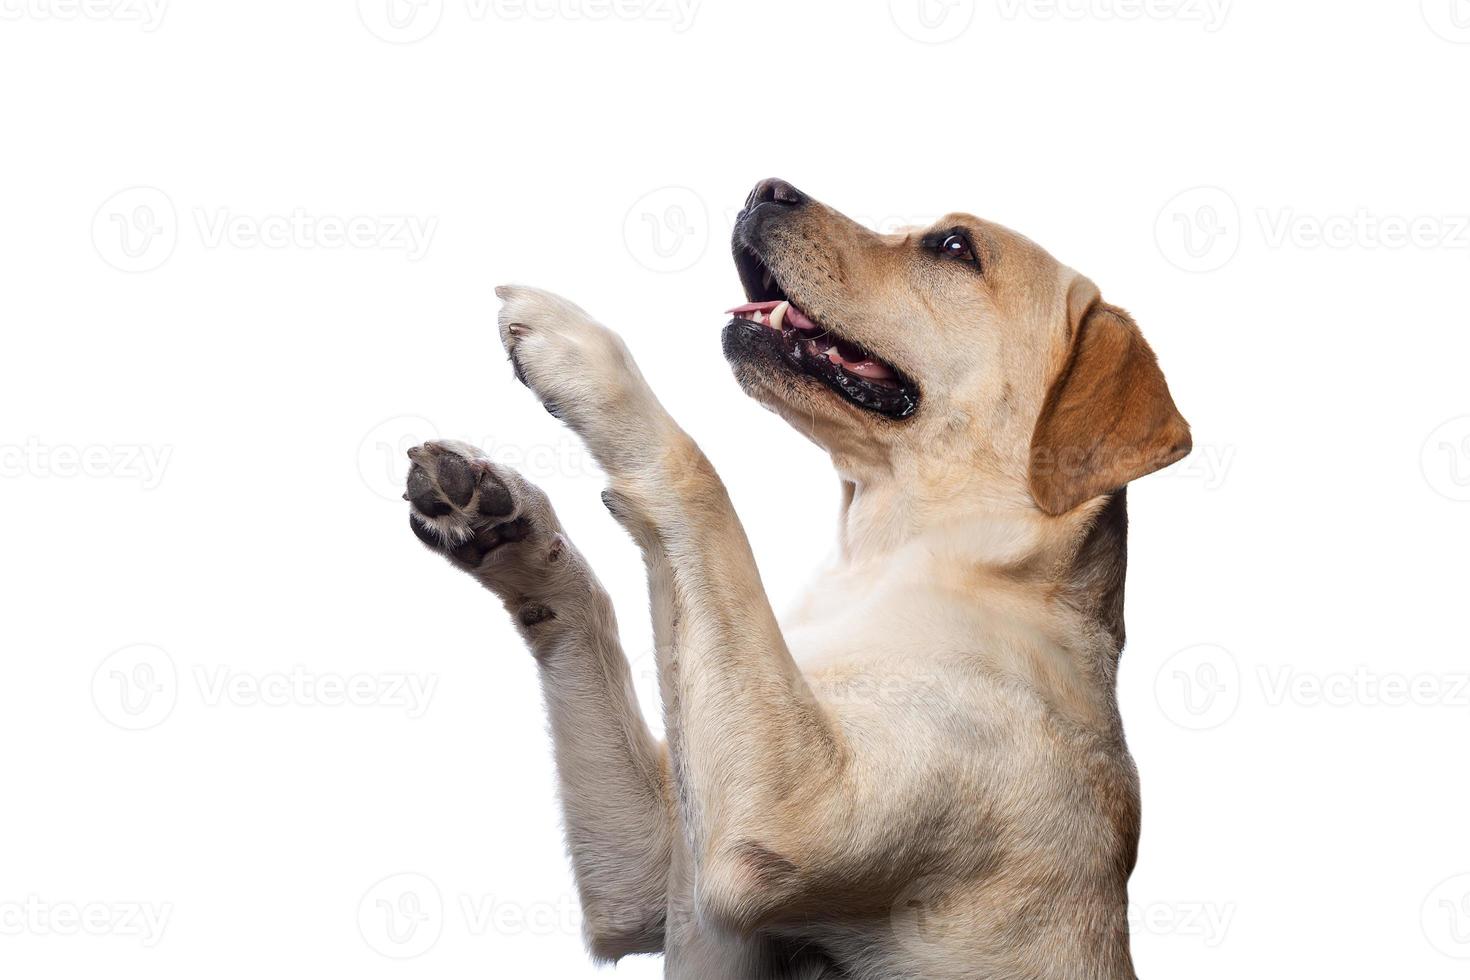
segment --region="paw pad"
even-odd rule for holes
[[[433,481],[422,467],[415,465],[410,471],[407,483],[407,496],[414,508],[426,517],[442,517],[452,513],[452,507],[438,496]]]
[[[451,548],[449,553],[458,560],[471,565],[478,565],[488,554],[504,544],[522,541],[532,533],[532,523],[523,517],[512,521],[496,525],[485,525],[475,529],[474,535],[468,540]]]
[[[408,476],[405,497],[412,505],[411,526],[416,536],[424,543],[462,563],[477,567],[491,551],[505,544],[526,540],[534,532],[532,521],[526,517],[511,518],[521,505],[507,478],[497,474],[492,463],[474,454],[473,447],[442,443],[430,443],[409,451],[413,463]]]
[[[463,508],[469,503],[474,492],[477,475],[467,460],[457,455],[444,455],[439,458],[438,467],[438,484],[445,496],[457,507]]]
[[[515,501],[507,487],[487,474],[487,478],[481,483],[479,501],[476,509],[482,515],[490,517],[505,517],[515,510]]]

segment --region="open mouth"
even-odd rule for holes
[[[812,319],[790,299],[772,272],[752,252],[746,251],[736,260],[749,302],[727,310],[737,321],[758,329],[775,344],[787,366],[820,381],[856,406],[896,419],[907,418],[919,407],[919,388],[892,365]]]

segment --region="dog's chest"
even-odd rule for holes
[[[1083,669],[1083,659],[1057,628],[1044,597],[986,584],[973,574],[932,560],[924,563],[898,561],[875,568],[845,569],[821,578],[781,623],[788,647],[820,698],[835,708],[853,708],[865,715],[900,709],[907,727],[922,722],[908,709],[919,703],[932,704],[942,715],[973,718],[976,733],[988,727],[984,722],[1018,712],[1029,719],[1055,715],[1088,729],[1106,729],[1111,719],[1108,695]]]
[[[955,589],[956,576],[944,569],[899,563],[893,567],[842,571],[821,578],[782,621],[783,632],[792,655],[808,674],[822,674],[834,669],[884,673],[884,664],[901,665],[906,672],[921,664],[935,665],[959,659],[979,668],[995,660],[998,651],[1039,648],[1049,642],[1026,604],[974,590]],[[994,663],[999,668],[1012,670],[1012,664]]]
[[[809,589],[781,623],[794,657],[804,665],[818,666],[836,658],[861,657],[865,650],[890,650],[940,634],[945,616],[936,595],[924,581],[883,571],[867,573],[848,571],[826,576]]]

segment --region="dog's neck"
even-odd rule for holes
[[[1116,669],[1123,638],[1122,595],[1126,555],[1126,519],[1123,492],[1097,498],[1058,518],[1046,515],[1033,505],[977,507],[967,499],[920,498],[905,480],[864,484],[844,481],[839,564],[856,581],[915,575],[947,600],[974,605],[977,623],[997,632],[997,643],[980,645],[979,659],[990,668],[1026,683],[1063,718],[1082,729],[1117,736]]]
[[[1048,595],[1064,600],[1111,641],[1113,660],[1124,645],[1123,596],[1126,565],[1126,490],[1102,496],[1060,517],[1045,515],[1021,489],[1007,492],[966,487],[959,480],[943,497],[915,490],[933,483],[890,477],[865,480],[843,479],[838,552],[843,565],[858,566],[881,563],[910,548],[921,548],[942,559],[1010,581],[1027,581]]]
[[[945,552],[962,550],[969,562],[1001,569],[1053,563],[1062,559],[1077,535],[1074,526],[1087,520],[1083,513],[1056,518],[1043,514],[1031,501],[1023,487],[1009,488],[982,476],[970,479],[954,474],[938,480],[927,474],[890,471],[858,477],[843,474],[839,540],[841,557],[846,563],[861,564],[883,560],[917,541],[943,545]]]

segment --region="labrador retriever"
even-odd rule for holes
[[[603,499],[645,556],[667,742],[656,743],[640,715],[608,596],[539,489],[462,442],[433,442],[410,451],[411,527],[421,540],[500,596],[539,664],[588,946],[599,961],[661,951],[669,978],[1029,978],[1132,978],[1126,896],[1139,836],[1139,789],[1115,702],[1115,673],[1122,645],[1127,483],[1184,457],[1191,435],[1136,324],[1087,280],[1017,233],[962,213],[902,234],[878,235],[777,179],[757,185],[734,227],[733,250],[746,297],[723,332],[724,352],[742,389],[829,453],[842,486],[836,559],[789,616],[777,622],[738,517],[714,468],[658,401],[621,339],[571,303],[539,289],[501,287],[500,335],[518,378],[583,440],[610,480]]]

